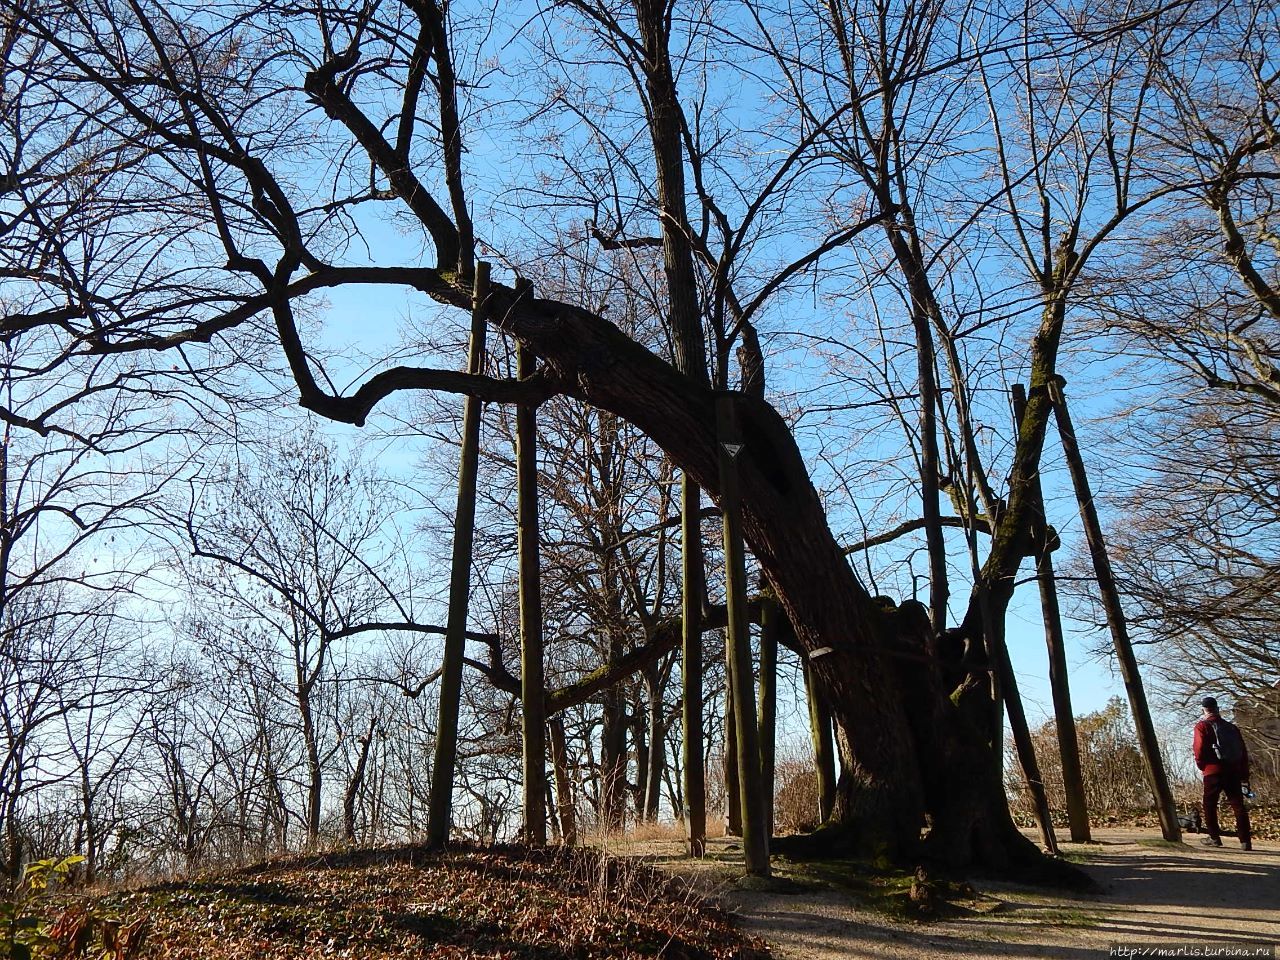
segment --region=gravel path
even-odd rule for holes
[[[1151,832],[1128,829],[1095,830],[1095,844],[1064,844],[1064,851],[1093,876],[1102,891],[1088,896],[1049,894],[1038,888],[979,882],[975,913],[959,918],[927,923],[898,922],[860,905],[852,892],[826,889],[784,894],[739,889],[723,879],[739,868],[737,846],[719,839],[709,845],[712,862],[690,869],[688,860],[670,859],[650,843],[643,850],[619,848],[613,852],[643,854],[690,876],[735,916],[743,928],[768,942],[777,960],[849,960],[890,957],[911,960],[948,956],[972,958],[1102,958],[1113,944],[1272,946],[1280,956],[1280,843],[1255,842],[1253,852],[1244,852],[1230,839],[1223,848],[1203,848],[1194,835],[1181,845],[1166,844]]]
[[[1222,848],[1204,848],[1194,836],[1189,844],[1168,845],[1146,833],[1130,830],[1104,830],[1097,833],[1098,844],[1064,846],[1101,885],[1102,893],[1089,896],[1049,896],[1034,888],[978,884],[993,912],[926,924],[895,923],[858,907],[851,896],[834,891],[792,897],[727,889],[719,897],[726,908],[737,914],[744,928],[770,942],[779,960],[852,960],[863,957],[926,958],[949,955],[973,958],[1097,958],[1107,956],[1111,944],[1256,945],[1280,948],[1280,844],[1262,843],[1246,854],[1231,840]]]

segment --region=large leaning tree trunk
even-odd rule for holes
[[[310,211],[294,205],[293,189],[272,174],[254,127],[210,102],[227,83],[193,83],[212,51],[165,41],[185,27],[143,3],[129,7],[140,26],[123,29],[143,52],[131,62],[115,62],[116,37],[94,45],[90,61],[40,13],[15,12],[22,29],[52,44],[62,59],[58,73],[80,77],[100,94],[94,106],[128,136],[163,153],[167,165],[186,161],[200,203],[183,204],[184,216],[208,216],[210,308],[195,314],[183,298],[166,313],[146,298],[125,303],[108,333],[75,312],[22,321],[65,328],[85,352],[102,355],[179,348],[210,341],[264,314],[272,319],[304,407],[329,418],[358,425],[387,397],[404,390],[453,391],[483,402],[521,403],[561,394],[613,413],[651,437],[697,486],[719,500],[714,394],[693,362],[674,367],[588,308],[494,282],[483,304],[483,321],[523,343],[543,364],[528,380],[499,380],[482,374],[389,365],[339,397],[299,334],[294,310],[338,287],[360,284],[417,291],[462,311],[472,305],[475,239],[463,177],[463,133],[443,3],[422,0],[403,7],[415,52],[409,69],[395,81],[405,93],[388,124],[383,99],[364,107],[365,76],[382,61],[360,49],[378,46],[384,24],[323,32],[324,47],[281,66],[279,110],[270,119],[278,127],[296,106],[311,130],[323,130],[377,172],[378,196],[418,222],[435,255],[433,264],[393,266],[330,263],[342,255],[303,228]],[[876,603],[852,570],[836,540],[791,428],[765,399],[744,393],[738,407],[743,448],[737,459],[743,538],[779,603],[837,728],[843,768],[832,819],[862,848],[911,862],[925,852],[954,865],[983,864],[997,869],[1041,862],[1034,845],[1019,834],[1011,820],[989,744],[951,697],[955,674],[965,674],[914,605],[891,609]],[[1029,545],[1029,519],[1014,478],[1007,514],[994,532],[989,595],[1001,602]],[[673,300],[696,290],[687,276],[688,252],[672,245],[690,217],[670,224],[671,183],[662,240],[676,325],[702,318]],[[1024,477],[1037,467],[1043,434],[1043,378],[1033,365],[1030,394],[1014,467]],[[871,220],[841,228],[777,277],[781,284],[885,214],[872,211]],[[218,69],[233,71],[252,57],[237,37],[233,54],[217,52]],[[141,86],[130,63],[156,64]],[[257,227],[248,246],[241,243],[241,219]],[[92,3],[93,12],[109,21],[113,11]],[[708,252],[700,247],[696,266],[705,271]],[[87,12],[75,31],[93,30]],[[665,5],[645,2],[644,10],[667,12]],[[988,608],[993,617],[1004,613],[999,601]],[[254,74],[254,93],[269,80]],[[747,308],[735,324],[747,331]],[[726,289],[730,262],[717,283]],[[281,134],[280,150],[296,143]]]
[[[777,411],[764,400],[745,396],[739,401],[743,449],[738,458],[743,535],[793,628],[797,644],[830,705],[845,766],[832,819],[848,827],[860,847],[909,861],[924,850],[954,865],[980,864],[1002,869],[1035,863],[1039,852],[1013,825],[988,747],[951,704],[939,666],[921,645],[919,622],[885,612],[856,578],[833,534],[794,437]],[[515,289],[494,283],[487,301],[489,322],[527,345],[545,364],[537,376],[519,384],[483,377],[404,367],[379,373],[348,397],[335,397],[322,390],[311,373],[292,317],[277,309],[278,328],[305,407],[333,419],[361,425],[377,403],[398,389],[456,389],[489,401],[514,402],[559,392],[618,414],[653,438],[704,489],[719,497],[714,393],[622,333],[615,325],[573,304],[518,295]],[[398,279],[462,310],[469,306],[470,292],[450,270],[396,267]],[[329,285],[325,270],[304,281],[310,289]]]

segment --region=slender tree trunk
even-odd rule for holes
[[[646,788],[643,816],[647,821],[656,822],[659,817],[661,794],[666,767],[666,726],[664,718],[664,684],[665,670],[655,666],[646,676],[648,695],[648,718],[649,740],[648,772],[645,780]]]
[[[760,728],[761,777],[763,789],[763,802],[766,836],[773,835],[775,780],[778,631],[780,612],[772,599],[766,597],[761,601],[760,620],[759,724]]]
[[[1065,379],[1057,376],[1049,386],[1062,444],[1072,478],[1105,613],[1133,715],[1147,775],[1165,840],[1180,841],[1181,832],[1172,795],[1151,716],[1137,660],[1127,633],[1127,625],[1111,566],[1100,522],[1065,398]]]
[[[535,846],[545,846],[547,837],[544,797],[546,792],[546,725],[537,475],[536,408],[522,403],[516,410],[516,438],[521,658],[523,757],[523,813],[526,841]],[[523,380],[534,375],[536,361],[526,345],[517,342],[517,378]]]
[[[323,771],[311,707],[309,685],[299,676],[297,694],[298,706],[301,718],[308,779],[306,810],[307,839],[310,846],[318,842],[321,814],[322,786]]]
[[[629,727],[632,732],[632,738],[636,763],[636,782],[632,790],[632,801],[634,816],[637,823],[645,819],[645,804],[650,766],[650,754],[649,729],[647,725],[648,710],[642,703],[637,684],[633,689]]]
[[[360,741],[360,750],[355,768],[344,792],[343,813],[344,838],[350,843],[356,842],[355,816],[357,800],[363,783],[373,740],[376,732],[378,719],[375,715],[371,720],[369,728]]]
[[[572,783],[569,772],[566,738],[562,719],[558,716],[552,716],[548,722],[548,726],[553,768],[555,772],[556,806],[559,818],[561,838],[564,846],[573,847],[577,842],[576,823],[576,814]]]
[[[433,760],[426,837],[427,846],[442,849],[449,840],[461,702],[461,684],[469,603],[481,410],[481,401],[468,395],[464,403],[463,434],[459,470],[457,505],[455,516],[449,602],[439,694],[439,711]],[[485,350],[484,304],[488,293],[490,269],[488,263],[477,263],[473,294],[468,370],[474,375],[483,373]]]
[[[749,874],[767,877],[770,873],[769,848],[760,751],[753,685],[750,628],[747,611],[745,551],[741,531],[735,461],[742,448],[735,407],[736,395],[725,393],[717,398],[717,424],[720,443],[721,500],[728,614],[728,635],[731,655],[730,683],[737,737],[745,866]]]
[[[923,255],[916,238],[910,209],[903,209],[898,222],[887,228],[891,246],[907,279],[912,301],[912,322],[916,340],[917,374],[920,408],[920,457],[919,470],[922,504],[930,571],[930,618],[935,631],[945,630],[949,593],[945,540],[941,521],[940,488],[940,462],[937,421],[938,391],[935,370],[935,350],[930,321],[938,309],[929,281]]]

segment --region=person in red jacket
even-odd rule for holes
[[[1195,727],[1193,748],[1195,761],[1203,777],[1204,818],[1208,835],[1200,843],[1211,846],[1222,846],[1218,817],[1219,796],[1225,793],[1235,815],[1238,837],[1244,850],[1251,850],[1251,834],[1248,814],[1243,795],[1243,784],[1249,780],[1249,766],[1247,749],[1234,726],[1221,719],[1216,698],[1206,696],[1202,701],[1203,715]],[[1238,760],[1223,760],[1220,755],[1225,753],[1239,752]],[[1234,750],[1226,744],[1229,737],[1235,741]],[[1219,748],[1219,732],[1222,732],[1223,748]]]

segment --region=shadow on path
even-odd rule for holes
[[[979,885],[993,911],[925,925],[894,921],[859,904],[851,893],[829,889],[797,897],[732,890],[720,896],[726,907],[737,914],[744,928],[770,942],[780,960],[890,957],[905,960],[940,956],[1008,958],[1060,957],[1075,960],[1106,957],[1112,944],[1280,945],[1280,847],[1271,842],[1244,853],[1235,845],[1206,849],[1193,842],[1169,846],[1140,830],[1101,830],[1099,844],[1064,846],[1101,887],[1101,893],[1090,895],[1050,895],[1043,889],[992,883]]]

